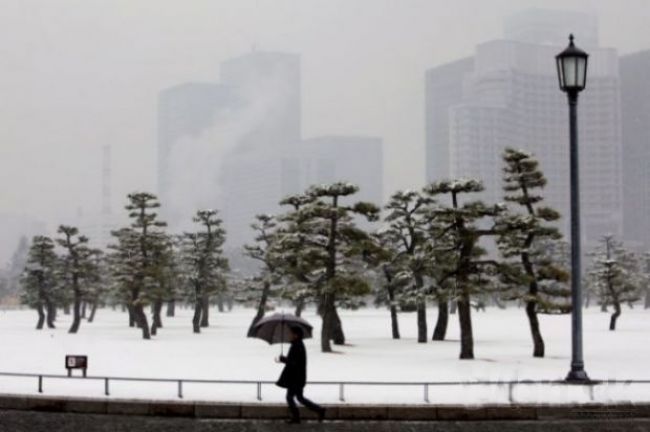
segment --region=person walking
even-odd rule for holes
[[[303,332],[301,328],[296,326],[290,327],[289,337],[291,344],[287,356],[280,356],[275,362],[283,362],[285,366],[276,384],[280,387],[287,389],[286,398],[291,417],[286,423],[295,424],[300,423],[300,414],[295,399],[309,409],[317,413],[319,423],[324,419],[326,409],[305,398],[303,392],[306,382],[306,375],[307,361],[306,350],[303,341]]]

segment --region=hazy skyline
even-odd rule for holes
[[[156,190],[156,98],[161,89],[187,81],[219,81],[219,63],[253,49],[298,53],[302,60],[302,135],[306,138],[324,134],[370,135],[384,138],[385,194],[399,188],[420,186],[424,180],[424,72],[428,68],[472,54],[476,44],[500,37],[505,16],[529,7],[588,11],[598,14],[601,46],[615,47],[622,54],[650,48],[650,3],[646,0],[611,1],[607,0],[488,0],[484,1],[364,0],[330,0],[134,1],[65,0],[58,1],[0,1],[0,213],[28,214],[53,224],[65,221],[81,208],[87,213],[99,212],[101,193],[101,147],[110,143],[113,150],[113,210],[120,211],[126,193],[135,190]]]

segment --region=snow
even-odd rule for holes
[[[30,310],[0,311],[0,346],[4,347],[0,362],[0,372],[15,372],[64,374],[64,355],[69,354],[89,355],[89,376],[106,376],[232,380],[276,380],[282,366],[273,361],[281,347],[243,336],[254,313],[251,309],[237,308],[228,313],[211,312],[211,327],[197,335],[191,332],[191,310],[180,309],[176,318],[163,318],[165,326],[152,341],[141,340],[139,331],[127,327],[127,314],[107,309],[98,310],[95,324],[83,321],[79,334],[66,334],[70,318],[62,315],[55,330],[35,331],[36,312]],[[306,341],[309,358],[309,381],[381,381],[398,382],[504,380],[548,380],[563,379],[569,368],[570,338],[570,316],[541,316],[541,328],[546,340],[547,358],[533,360],[527,322],[523,309],[500,310],[489,308],[487,312],[473,313],[476,360],[458,361],[459,343],[457,317],[452,314],[447,341],[416,344],[416,318],[414,313],[400,315],[401,340],[391,340],[389,314],[385,309],[366,309],[340,312],[349,343],[332,354],[320,354],[318,338]],[[650,311],[625,309],[615,332],[608,331],[609,315],[591,307],[584,314],[584,340],[586,369],[592,379],[611,380],[648,379],[650,315]],[[424,386],[359,386],[345,385],[346,403],[424,403]],[[432,386],[429,390],[430,403],[508,403],[508,386]],[[591,402],[589,390],[581,386],[516,386],[512,390],[516,402]],[[184,399],[199,400],[256,402],[256,384],[227,385],[184,383]],[[125,382],[110,381],[111,398],[135,398],[176,399],[177,383]],[[650,384],[616,385],[601,384],[593,388],[593,401],[650,401]],[[103,397],[103,381],[51,379],[45,378],[43,394]],[[12,378],[0,376],[0,387],[4,393],[36,393],[36,378]],[[338,403],[339,385],[308,385],[305,395],[321,402]],[[262,388],[265,402],[283,402],[283,390],[269,384]],[[303,316],[315,326],[314,335],[319,335],[320,320],[311,309]],[[429,307],[429,327],[435,323],[435,308]]]

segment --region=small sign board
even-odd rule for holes
[[[87,370],[88,364],[88,357],[84,355],[66,355],[65,360],[65,366],[68,372],[68,376],[72,376],[72,369],[81,369],[84,377],[86,377]]]

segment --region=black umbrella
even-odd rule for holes
[[[300,327],[303,333],[303,338],[312,338],[312,327],[307,321],[292,314],[276,313],[260,320],[253,328],[253,332],[250,337],[258,338],[266,341],[271,344],[290,342],[289,336],[291,327]]]

